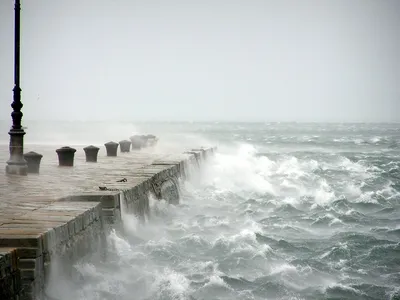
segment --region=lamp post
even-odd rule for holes
[[[27,163],[23,156],[23,140],[25,133],[21,123],[23,114],[21,111],[23,105],[21,101],[20,74],[20,9],[21,11],[20,0],[15,0],[15,29],[14,52],[14,77],[13,100],[11,107],[14,109],[11,115],[13,123],[9,132],[10,138],[10,143],[9,148],[10,154],[10,158],[7,162],[6,170],[6,174],[15,175],[27,175]]]

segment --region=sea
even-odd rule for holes
[[[60,278],[53,287],[54,299],[187,300],[336,299],[364,299],[369,300],[400,299],[400,124],[330,123],[205,123],[187,122],[151,123],[67,122],[57,126],[40,123],[28,124],[27,142],[47,144],[56,140],[73,143],[85,142],[89,138],[103,142],[122,132],[129,137],[132,132],[153,133],[160,138],[160,147],[170,151],[186,145],[205,146],[215,145],[219,149],[199,173],[191,179],[180,182],[180,205],[173,205],[151,198],[151,217],[143,223],[127,213],[123,214],[123,231],[112,230],[108,237],[107,261],[82,261],[74,265],[75,274],[74,278]]]

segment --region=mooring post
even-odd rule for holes
[[[85,147],[84,150],[86,158],[86,162],[97,162],[98,153],[100,148],[92,145]]]
[[[77,150],[68,146],[64,146],[56,150],[56,152],[58,156],[59,162],[59,166],[65,166],[72,167],[74,164],[74,155],[76,151]]]
[[[25,133],[21,123],[23,114],[21,111],[23,105],[21,101],[20,74],[20,9],[21,11],[20,0],[15,0],[15,26],[14,49],[14,77],[13,100],[11,107],[14,109],[11,115],[13,123],[9,132],[10,138],[9,150],[10,154],[10,158],[7,162],[6,170],[6,174],[15,175],[27,175],[28,167],[23,155],[23,140]]]
[[[120,147],[120,151],[123,152],[130,152],[131,143],[132,142],[127,140],[123,140],[119,142]]]
[[[142,141],[140,136],[139,135],[135,135],[130,137],[132,148],[132,150],[137,150],[141,149],[142,145]]]
[[[117,151],[119,144],[115,142],[111,141],[109,142],[104,144],[106,148],[107,157],[108,156],[117,156]]]
[[[40,154],[32,151],[31,152],[25,153],[24,156],[25,160],[27,161],[28,173],[39,173],[40,165],[43,155]]]

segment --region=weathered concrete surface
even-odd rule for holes
[[[58,167],[57,156],[53,148],[49,151],[37,151],[44,154],[40,175],[30,175],[26,177],[18,177],[0,176],[0,245],[5,257],[3,261],[0,254],[0,281],[10,288],[4,290],[4,295],[0,294],[0,299],[40,299],[44,298],[45,285],[51,272],[50,261],[61,260],[69,265],[83,257],[105,247],[104,223],[112,224],[121,220],[121,208],[142,217],[149,214],[149,193],[175,204],[179,196],[177,178],[190,176],[191,165],[199,166],[202,159],[214,151],[211,149],[190,150],[182,154],[170,154],[142,152],[119,153],[117,157],[106,157],[104,148],[100,151],[98,163],[87,163],[83,149],[75,146],[78,150],[75,159],[74,167]],[[98,186],[103,186],[110,190],[101,191]],[[127,179],[121,182],[116,182],[122,179]]]

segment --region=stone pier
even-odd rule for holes
[[[149,193],[172,204],[179,202],[178,179],[190,176],[190,169],[197,168],[215,152],[213,148],[182,149],[181,154],[158,153],[144,150],[122,153],[115,157],[107,157],[104,149],[100,150],[97,165],[86,161],[83,146],[73,146],[77,149],[74,167],[59,167],[55,151],[56,147],[31,147],[29,145],[25,148],[44,154],[39,174],[31,174],[26,177],[0,175],[0,300],[17,299],[45,299],[46,284],[51,274],[52,261],[61,261],[65,265],[70,265],[86,256],[101,254],[99,250],[104,249],[107,230],[121,221],[121,207],[141,218],[149,214]],[[7,153],[7,146],[0,146],[0,161],[7,161],[1,156]]]

